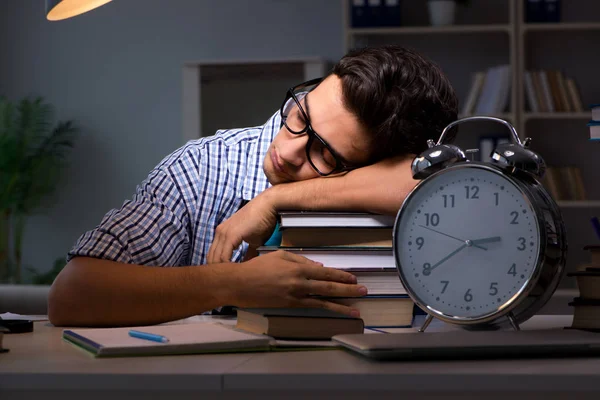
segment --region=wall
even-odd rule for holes
[[[74,119],[82,130],[55,204],[28,222],[25,240],[25,263],[40,270],[49,270],[54,259],[65,254],[82,232],[95,226],[110,208],[117,207],[134,192],[136,186],[163,157],[181,145],[181,70],[184,62],[222,59],[323,57],[327,59],[337,59],[343,54],[341,2],[337,1],[299,0],[117,0],[91,12],[68,20],[53,22],[45,21],[44,0],[1,0],[0,6],[0,92],[13,100],[29,94],[42,95],[57,108],[59,119]]]

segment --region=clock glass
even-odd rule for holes
[[[538,219],[528,198],[514,182],[497,169],[478,164],[451,166],[426,179],[408,196],[399,213],[394,229],[394,242],[397,265],[402,281],[415,300],[435,313],[457,319],[479,319],[495,313],[507,306],[527,285],[536,269],[540,252],[540,231]]]

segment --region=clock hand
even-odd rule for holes
[[[474,246],[477,244],[479,244],[488,243],[501,241],[501,237],[499,236],[492,236],[494,237],[490,237],[474,240],[471,241],[471,242]]]
[[[457,254],[465,248],[467,247],[467,244],[463,244],[458,248],[445,257],[441,260],[429,268],[429,271],[431,271],[436,268],[443,263],[452,257]]]
[[[477,247],[484,250],[488,250],[484,247],[477,244],[472,241],[470,241],[458,238],[459,237],[452,236],[434,229],[428,227],[423,225],[417,225],[419,226],[437,233],[448,237],[462,242],[469,246],[473,245],[471,246]]]

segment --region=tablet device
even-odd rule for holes
[[[512,330],[492,331],[479,331],[423,332],[379,334],[350,334],[336,335],[331,339],[345,348],[371,358],[397,360],[430,359],[496,358],[588,356],[600,354],[600,333],[569,329],[517,331]]]

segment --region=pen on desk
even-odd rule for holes
[[[129,330],[129,336],[137,338],[163,343],[165,343],[169,342],[169,339],[164,336],[135,330]]]
[[[591,218],[591,220],[593,227],[598,239],[600,239],[600,222],[597,217],[595,217],[595,216]]]

